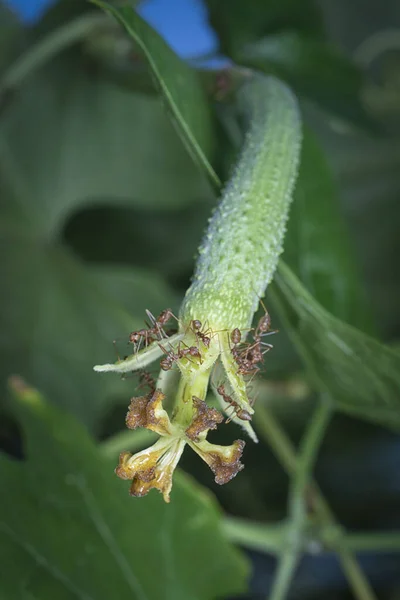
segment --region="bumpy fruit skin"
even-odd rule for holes
[[[274,77],[254,76],[238,91],[238,101],[244,117],[248,123],[247,133],[237,165],[224,190],[222,198],[211,219],[200,248],[192,285],[187,292],[181,308],[180,319],[182,323],[190,323],[194,318],[207,323],[213,330],[249,327],[259,301],[274,274],[282,247],[293,189],[298,168],[301,142],[301,121],[297,102],[295,97],[286,85]]]

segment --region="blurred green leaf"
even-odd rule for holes
[[[292,29],[318,36],[323,33],[323,23],[320,10],[314,0],[305,0],[301,3],[296,0],[268,0],[267,4],[264,0],[256,0],[246,3],[241,0],[206,0],[211,24],[218,35],[220,41],[222,53],[232,56],[246,44],[266,35],[285,29]]]
[[[0,175],[8,189],[12,189],[14,206],[4,197],[0,201],[9,213],[18,206],[30,223],[30,232],[36,231],[47,236],[54,236],[74,209],[85,203],[109,203],[116,200],[147,207],[174,208],[208,196],[211,189],[191,161],[157,99],[127,93],[92,73],[86,72],[79,61],[69,54],[25,86],[9,108],[0,125]]]
[[[24,432],[26,460],[21,463],[0,455],[0,473],[8,494],[1,494],[0,551],[2,570],[2,596],[8,600],[32,597],[67,599],[76,597],[88,599],[133,598],[141,599],[169,597],[177,600],[217,598],[245,590],[247,566],[240,554],[223,538],[219,512],[212,499],[190,480],[180,477],[173,488],[171,505],[166,505],[159,494],[151,493],[148,498],[140,500],[129,498],[127,485],[117,479],[112,470],[114,465],[100,453],[82,427],[72,417],[49,406],[37,392],[27,387],[18,379],[13,379],[15,409]]]
[[[155,87],[142,50],[132,42],[114,19],[85,2],[79,4],[73,3],[58,2],[45,14],[38,24],[27,32],[26,36],[29,41],[26,48],[15,57],[0,80],[0,95],[15,92],[26,79],[60,54],[71,48],[80,53],[81,59],[91,69],[102,70],[110,79],[135,91],[154,93]],[[6,35],[11,27],[5,29]]]
[[[4,114],[0,124],[0,203],[2,218],[0,230],[1,263],[0,275],[4,291],[0,298],[1,346],[1,379],[19,371],[62,405],[68,406],[89,426],[94,428],[100,414],[123,384],[116,379],[105,382],[92,372],[93,364],[110,360],[113,355],[112,340],[143,324],[145,307],[156,312],[168,306],[176,310],[178,302],[162,278],[149,271],[122,269],[95,270],[87,268],[73,257],[58,239],[72,212],[90,203],[158,206],[166,209],[202,198],[209,193],[209,187],[190,159],[157,101],[125,93],[83,69],[81,63],[68,54],[25,85]],[[148,230],[137,250],[142,255],[151,244],[154,233],[148,221]],[[136,235],[133,222],[129,235]],[[121,352],[129,353],[129,348],[123,345]]]
[[[321,147],[309,129],[305,128],[303,134],[303,142],[299,175],[296,185],[285,242],[284,259],[294,271],[307,289],[322,306],[337,317],[363,330],[370,331],[371,325],[361,282],[354,260],[354,250],[350,242],[350,235],[345,225],[335,184]]]
[[[334,317],[317,302],[285,264],[281,261],[270,292],[274,305],[284,322],[303,359],[311,372],[314,381],[321,390],[329,393],[338,409],[344,412],[399,430],[400,426],[400,355],[389,348],[351,326]]]
[[[361,93],[364,82],[363,72],[340,50],[326,41],[324,34],[324,26],[319,7],[313,1],[301,2],[294,0],[276,0],[266,3],[260,0],[245,4],[240,0],[207,0],[211,23],[218,35],[221,43],[221,51],[232,59],[235,63],[260,70],[280,77],[289,83],[300,96],[310,100],[334,115],[359,127],[377,131],[379,126],[366,111],[361,101]]]
[[[178,57],[158,34],[129,6],[118,8],[100,0],[92,0],[92,2],[112,14],[126,29],[130,36],[137,42],[144,52],[175,122],[190,153],[201,166],[214,185],[218,186],[218,180],[210,163],[212,157],[213,143],[211,112],[197,73]]]
[[[131,209],[125,206],[106,206],[83,209],[70,220],[65,231],[65,240],[81,258],[91,261],[124,264],[128,264],[142,268],[155,269],[168,279],[176,282],[176,278],[187,277],[187,284],[193,268],[193,260],[197,252],[197,248],[214,203],[204,202],[192,203],[189,207],[174,211],[164,210]],[[150,244],[148,231],[153,232]]]
[[[67,23],[74,20],[87,13],[93,13],[93,8],[89,2],[85,2],[66,0],[56,0],[50,3],[39,21],[35,24],[30,33],[33,39],[39,39],[58,28],[63,26]]]
[[[247,44],[242,47],[233,57],[236,62],[280,77],[288,82],[299,95],[315,103],[332,114],[357,126],[377,131],[377,123],[367,114],[361,100],[361,94],[364,82],[362,71],[343,53],[337,48],[325,42],[302,33],[290,31],[284,31]]]
[[[385,339],[400,339],[400,314],[398,309],[400,290],[400,271],[397,258],[400,254],[400,237],[398,233],[400,226],[400,146],[398,138],[372,139],[349,132],[333,132],[324,127],[320,127],[337,180],[340,185],[346,217],[350,225],[365,279],[369,298],[374,311],[374,316]]]
[[[176,310],[177,302],[161,278],[150,272],[123,268],[87,268],[61,246],[29,238],[20,232],[2,232],[0,236],[1,263],[0,276],[5,292],[0,298],[1,358],[0,376],[3,381],[12,373],[18,372],[45,390],[60,405],[67,407],[89,427],[95,428],[100,417],[119,389],[129,398],[132,389],[117,378],[101,378],[93,372],[93,365],[112,359],[115,355],[111,340],[122,336],[117,350],[129,354],[131,350],[126,342],[129,331],[143,325],[146,307],[156,313],[169,305]]]
[[[22,41],[25,36],[23,28],[17,18],[5,4],[0,0],[0,74],[7,65],[9,60],[13,58],[22,45]]]

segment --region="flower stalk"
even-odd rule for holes
[[[301,123],[296,99],[286,85],[274,78],[255,75],[251,77],[237,93],[238,105],[247,124],[247,131],[240,157],[232,176],[212,217],[200,248],[192,284],[185,295],[178,318],[179,332],[169,336],[168,323],[173,315],[168,308],[156,318],[149,313],[152,322],[148,329],[130,333],[130,339],[134,346],[133,354],[123,361],[94,367],[96,371],[124,373],[142,368],[161,357],[161,375],[147,395],[132,399],[127,418],[127,427],[145,427],[160,434],[160,438],[152,447],[132,456],[122,452],[116,472],[122,478],[132,480],[131,493],[136,496],[143,496],[153,487],[159,489],[168,502],[172,483],[172,474],[187,443],[213,470],[217,484],[226,483],[244,467],[240,461],[244,446],[243,440],[237,440],[230,446],[225,447],[209,443],[206,438],[209,432],[225,419],[220,412],[205,403],[210,382],[222,410],[231,420],[240,425],[253,441],[258,441],[250,423],[254,409],[248,395],[249,383],[261,368],[265,354],[273,347],[265,340],[272,332],[268,312],[264,314],[255,328],[251,329],[253,317],[266,287],[273,277],[281,251],[299,160],[301,136]],[[170,415],[162,405],[177,369],[180,376]]]

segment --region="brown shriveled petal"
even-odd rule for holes
[[[172,481],[173,473],[177,465],[185,445],[185,440],[177,438],[164,438],[159,439],[153,446],[134,455],[127,452],[121,453],[118,466],[115,471],[118,476],[123,479],[132,479],[132,484],[130,490],[130,494],[137,497],[145,496],[153,488],[158,489],[163,495],[165,501],[169,503],[169,497],[172,486]]]
[[[167,412],[162,408],[162,403],[166,396],[159,390],[155,390],[151,396],[150,400],[147,406],[147,419],[148,421],[147,428],[160,434],[161,435],[166,435],[171,433],[171,424]]]
[[[125,420],[127,428],[131,429],[135,429],[139,427],[147,427],[147,419],[146,408],[149,401],[150,394],[145,396],[135,397],[131,398],[129,407],[127,415]]]
[[[209,466],[215,474],[215,482],[221,485],[227,483],[240,471],[245,467],[240,461],[245,444],[243,440],[237,440],[230,446],[223,446],[211,444],[206,439],[198,443],[188,442],[190,445]]]
[[[161,406],[165,396],[160,390],[156,390],[147,395],[133,398],[131,400],[128,412],[126,416],[126,426],[131,429],[135,429],[139,427],[144,427],[153,431],[161,435],[168,435],[171,431],[171,426],[169,418],[166,412]]]
[[[205,432],[211,429],[216,429],[218,424],[220,424],[224,419],[223,415],[216,409],[208,407],[207,403],[194,395],[193,398],[193,405],[196,411],[196,414],[190,425],[185,432],[187,437],[194,442],[198,442],[200,433]]]
[[[116,475],[122,479],[127,480],[131,479],[134,475],[130,468],[128,461],[133,455],[129,452],[126,451],[119,454],[119,463],[115,470]]]

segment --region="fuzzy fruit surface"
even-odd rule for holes
[[[223,192],[222,198],[211,219],[200,248],[192,285],[187,292],[180,313],[182,323],[189,323],[193,318],[207,323],[213,329],[225,328],[229,329],[249,327],[258,303],[273,275],[282,249],[293,189],[298,168],[301,140],[301,121],[296,98],[285,84],[273,77],[255,76],[241,88],[238,94],[239,107],[248,124],[248,129],[237,165]]]

